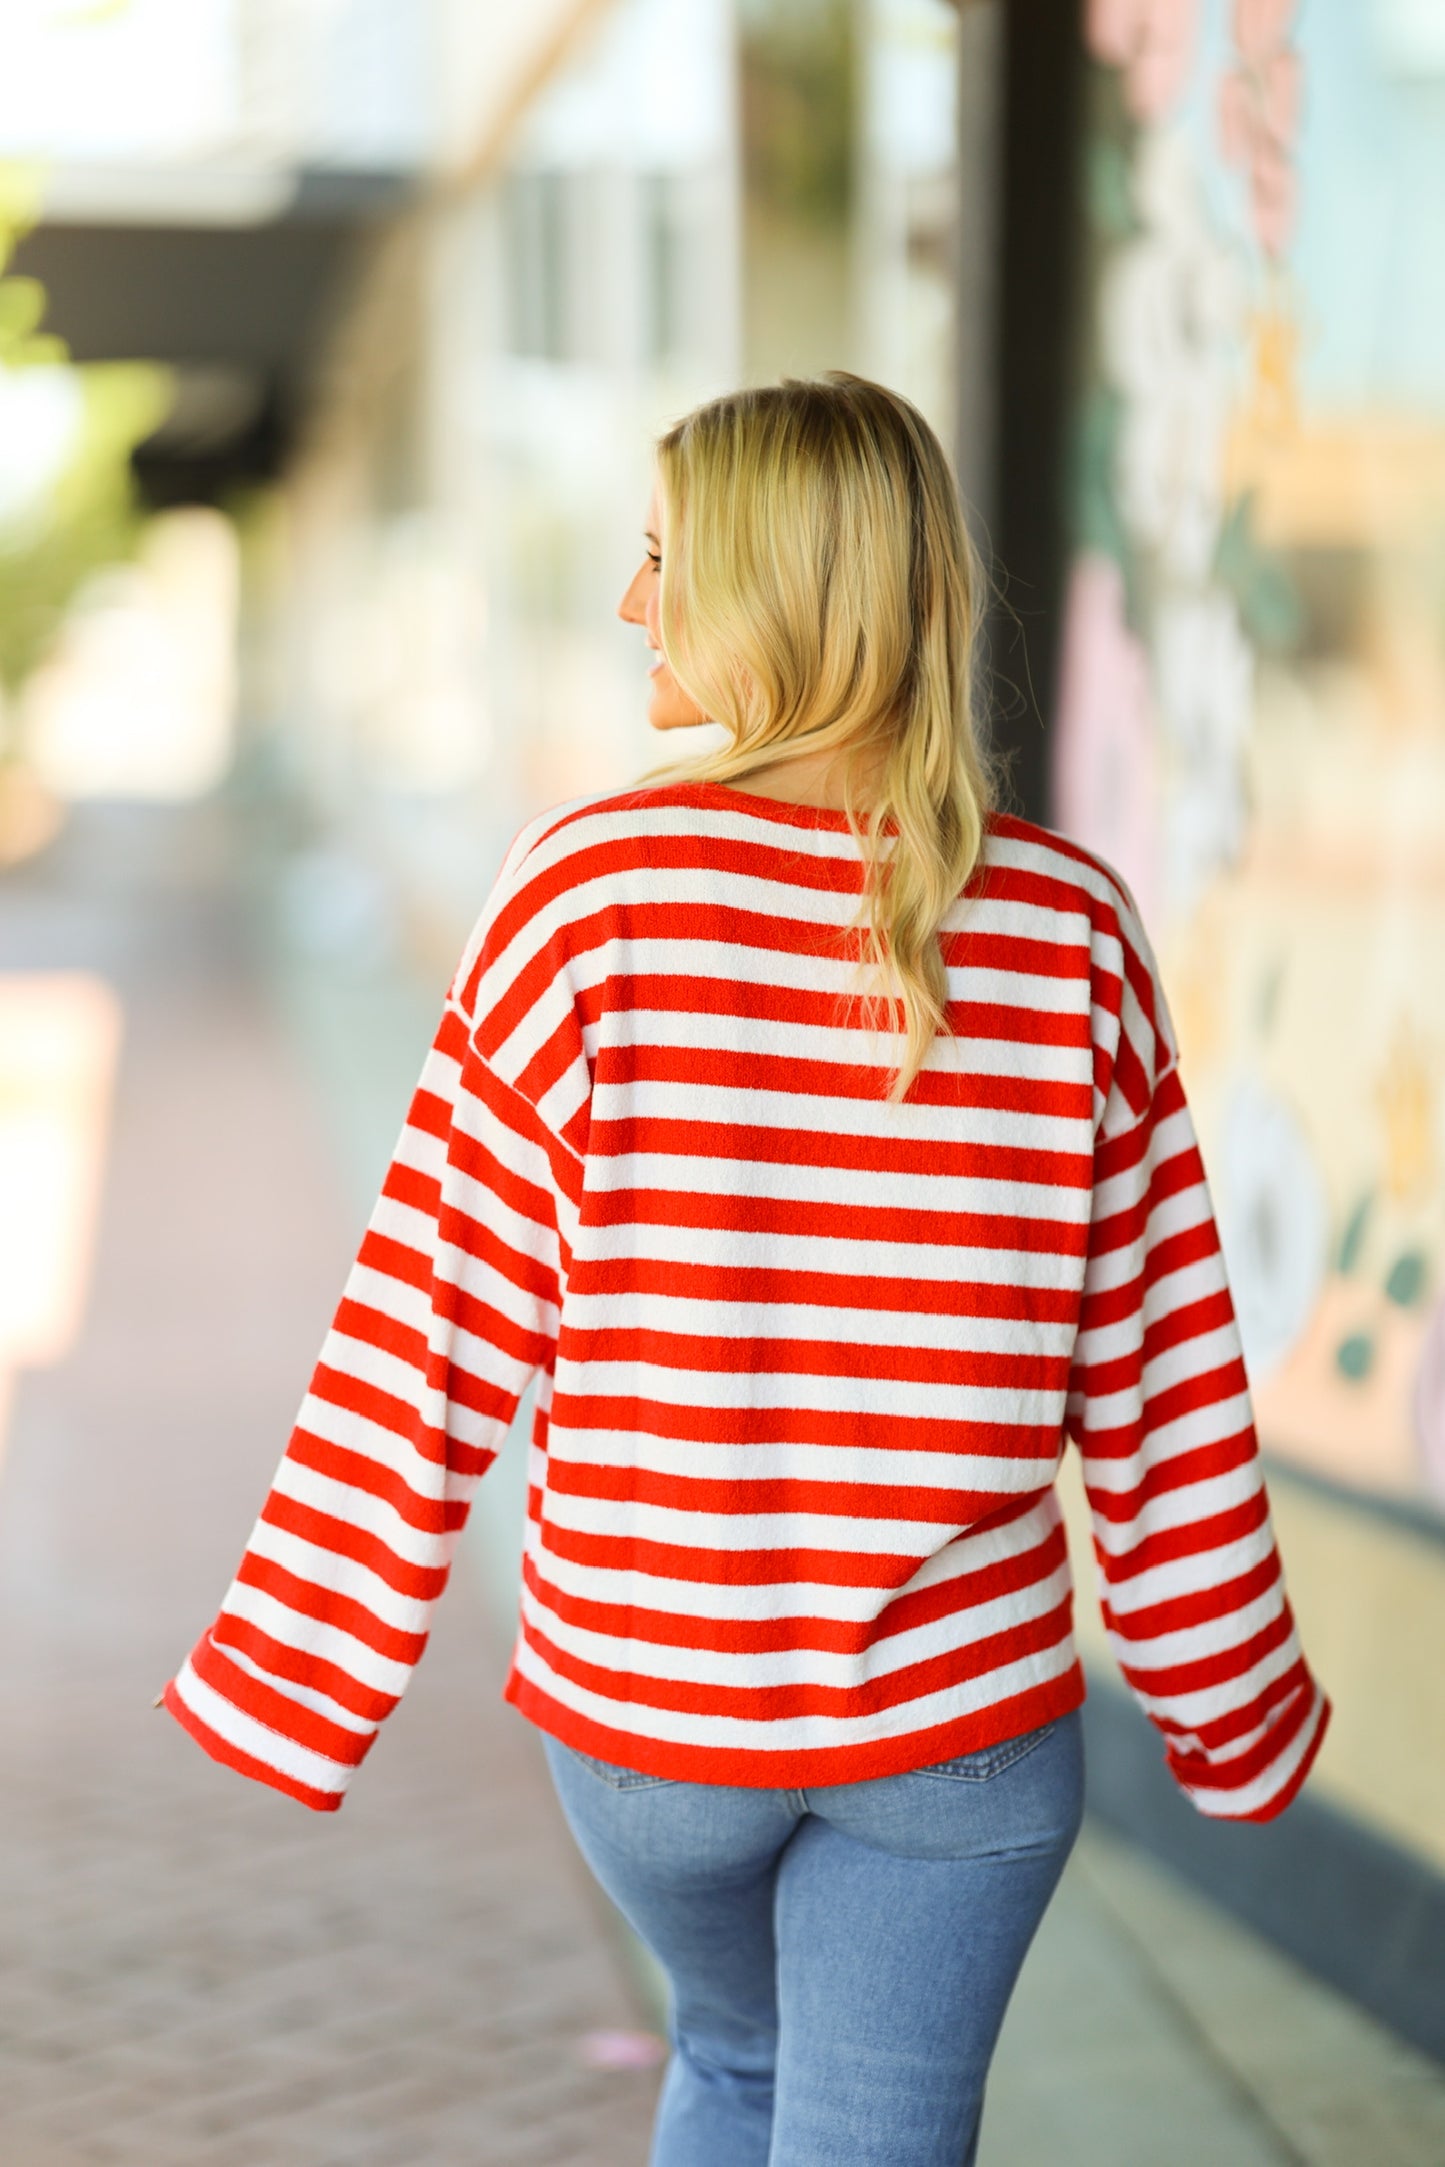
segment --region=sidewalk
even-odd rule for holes
[[[1027,1962],[1004,2027],[990,2087],[980,2167],[1440,2167],[1445,2160],[1445,2073],[1128,1847],[1088,1821]]]
[[[118,986],[125,1028],[96,1266],[83,1340],[67,1361],[20,1377],[0,1480],[0,1829],[0,2159],[6,2167],[545,2167],[615,2167],[644,2158],[656,2073],[598,2072],[579,2058],[588,2031],[643,2023],[554,1804],[532,1732],[499,1698],[499,1650],[473,1574],[459,1569],[419,1675],[340,1816],[316,1816],[213,1765],[150,1701],[217,1607],[264,1493],[349,1261],[353,1232],[314,1103],[244,968],[212,818],[98,814],[79,818],[50,857],[6,883],[2,968],[87,968]]]
[[[0,970],[85,968],[117,987],[125,1028],[95,1274],[80,1345],[57,1367],[21,1375],[0,1467],[0,1918],[0,2167],[643,2167],[656,2072],[599,2072],[581,2059],[586,2033],[655,2024],[561,1826],[533,1733],[500,1699],[508,1528],[519,1501],[504,1469],[488,1481],[425,1660],[339,1816],[315,1816],[210,1764],[150,1700],[217,1605],[270,1477],[349,1260],[374,1161],[390,1148],[428,1020],[362,983],[321,988],[292,973],[283,1030],[248,966],[219,814],[80,815],[51,855],[5,883]],[[992,2082],[981,2167],[1436,2167],[1445,2157],[1445,2077],[1110,1838],[1088,1828],[1023,1974]]]

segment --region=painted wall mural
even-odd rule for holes
[[[1054,819],[1117,863],[1155,931],[1221,1220],[1265,1445],[1336,1480],[1445,1510],[1445,220],[1445,16],[1380,0],[1088,0],[1087,319],[1079,372],[1071,571],[1055,740]]]

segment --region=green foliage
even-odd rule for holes
[[[41,282],[29,276],[0,276],[0,367],[40,363],[62,363],[69,357],[63,341],[39,329],[47,301]],[[4,270],[16,243],[34,222],[39,198],[38,177],[32,168],[0,161],[0,274]]]
[[[0,272],[4,269],[17,239],[33,225],[37,216],[41,192],[40,169],[34,165],[12,160],[0,160]]]
[[[30,277],[13,276],[0,280],[0,354],[7,362],[25,358],[25,349],[38,327],[46,306],[45,292],[39,280]]]
[[[852,0],[749,0],[742,13],[741,90],[744,161],[748,194],[768,215],[814,228],[842,227],[851,212],[858,100],[857,34]]]
[[[77,371],[83,400],[81,420],[72,454],[43,504],[26,518],[0,527],[0,680],[11,692],[22,685],[53,639],[76,592],[94,572],[133,555],[143,521],[129,466],[132,449],[162,420],[171,396],[168,372],[147,364],[94,364]],[[0,366],[0,398],[4,397],[4,369]]]
[[[0,685],[12,692],[21,686],[50,646],[77,591],[94,572],[133,555],[143,519],[129,466],[133,449],[162,420],[172,397],[170,373],[151,364],[93,364],[74,371],[80,394],[80,422],[66,463],[42,501],[0,521]],[[0,399],[21,370],[69,365],[65,342],[42,328],[47,296],[35,278],[0,275]],[[35,168],[0,162],[0,273],[20,236],[34,223],[39,201],[39,177]]]

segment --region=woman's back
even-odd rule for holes
[[[862,864],[846,817],[705,782],[652,788],[554,811],[521,837],[457,975],[426,1077],[277,1484],[216,1630],[195,1658],[220,1735],[262,1759],[227,1647],[283,1694],[298,1642],[311,1646],[321,1690],[371,1727],[405,1683],[470,1493],[538,1371],[520,1635],[508,1695],[545,1730],[582,1750],[659,1776],[748,1785],[842,1783],[916,1767],[1018,1735],[1079,1704],[1068,1564],[1054,1482],[1067,1422],[1081,1442],[1125,1673],[1171,1735],[1174,1768],[1207,1812],[1271,1811],[1302,1773],[1321,1720],[1279,1583],[1222,1263],[1152,958],[1126,892],[1103,864],[1028,822],[994,816],[981,866],[942,930],[951,1022],[903,1104],[887,1099],[892,1041],[874,1029],[850,959]],[[370,1737],[320,1738],[305,1788],[332,1803]]]

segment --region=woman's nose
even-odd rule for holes
[[[638,595],[641,582],[640,572],[633,577],[618,606],[618,615],[624,622],[640,624],[645,622],[645,612]]]

